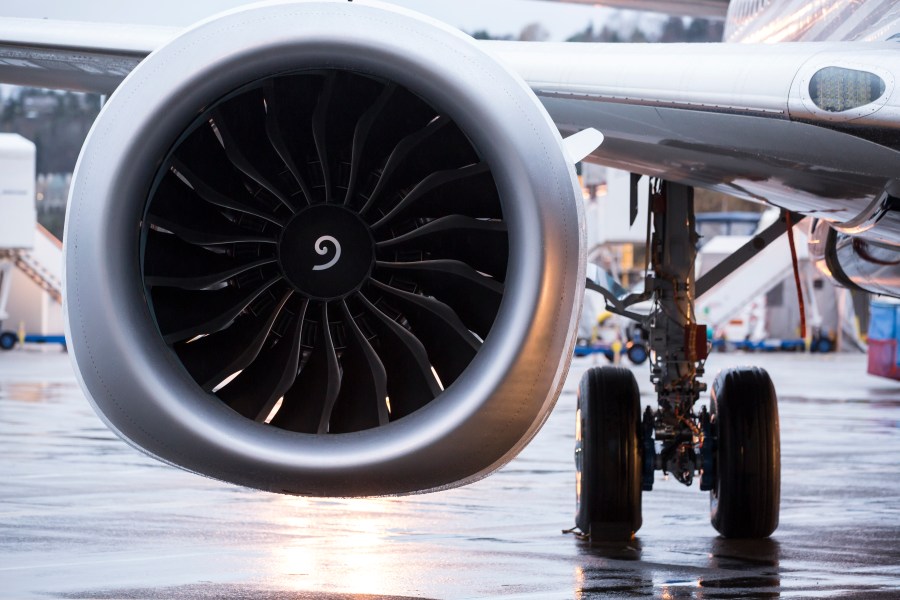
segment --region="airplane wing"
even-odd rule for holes
[[[717,190],[749,200],[767,201],[788,209],[818,215],[830,221],[849,221],[860,213],[859,205],[877,197],[896,176],[900,122],[900,94],[893,83],[900,74],[900,57],[895,43],[671,44],[587,44],[486,41],[479,43],[527,81],[563,132],[572,133],[591,126],[603,132],[606,142],[590,159],[608,166]],[[0,82],[110,94],[142,59],[182,31],[178,28],[2,18],[0,22]],[[887,88],[879,97],[838,114],[816,105],[807,88],[816,72],[849,64],[881,78]],[[885,136],[895,136],[892,144],[883,144]],[[823,196],[829,199],[828,207],[819,206]]]
[[[144,57],[177,34],[180,28],[76,22],[38,19],[4,18],[0,20],[0,81],[8,84],[110,94]]]
[[[682,427],[700,391],[695,367],[707,345],[693,319],[693,220],[689,186],[702,185],[818,217],[829,268],[844,283],[900,296],[897,203],[900,55],[892,44],[668,45],[585,45],[478,42],[441,22],[390,5],[361,2],[266,2],[223,14],[183,31],[0,19],[0,81],[112,93],[87,139],[74,175],[66,226],[67,339],[84,388],[107,423],[132,444],[169,463],[227,481],[271,491],[312,495],[383,495],[443,489],[480,479],[509,461],[538,431],[562,390],[586,280],[582,208],[569,149],[602,136],[560,137],[593,126],[606,138],[589,160],[665,179],[653,206],[653,293],[670,307],[656,315],[649,340],[669,379],[657,385],[684,407],[665,427]],[[688,483],[696,469],[681,445],[665,453],[684,462],[668,467]],[[789,212],[756,245],[791,228]],[[700,429],[694,425],[667,440],[691,440]],[[619,304],[648,298],[634,293]]]
[[[562,131],[571,132],[590,126],[602,131],[607,141],[593,154],[593,160],[617,168],[720,191],[750,200],[760,200],[834,221],[850,220],[860,212],[860,206],[881,194],[896,176],[900,96],[893,84],[900,72],[900,55],[894,43],[676,44],[544,44],[517,42],[485,42],[486,46],[528,82]],[[854,100],[858,106],[842,106],[837,113],[829,98],[810,95],[811,85]],[[885,83],[871,92],[865,73]],[[855,81],[847,77],[852,71],[859,74]],[[818,82],[827,74],[832,80]],[[850,88],[856,83],[865,91]]]

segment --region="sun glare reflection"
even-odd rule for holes
[[[814,0],[805,4],[795,12],[783,15],[779,18],[744,37],[741,41],[745,43],[774,43],[791,40],[826,19],[838,9],[842,7],[841,3],[832,2],[832,0]]]
[[[273,407],[267,416],[264,421],[266,424],[270,423],[277,413],[281,407],[283,403],[284,398],[283,396],[278,399]]]
[[[581,600],[585,598],[584,591],[586,580],[584,569],[581,565],[576,565],[574,572],[574,596],[575,600]]]
[[[347,499],[326,501],[283,496],[274,498],[273,515],[279,515],[272,520],[285,541],[272,546],[267,578],[274,583],[299,590],[324,589],[336,592],[378,595],[395,593],[400,585],[395,579],[399,573],[391,548],[390,531],[403,527],[400,517],[393,509],[391,499]]]

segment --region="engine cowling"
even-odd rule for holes
[[[556,401],[567,370],[584,283],[582,220],[573,169],[564,157],[558,132],[528,86],[459,32],[418,14],[369,2],[265,3],[233,11],[199,24],[149,56],[112,95],[89,135],[74,175],[66,226],[65,287],[68,343],[85,392],[108,425],[129,443],[165,462],[222,480],[274,492],[340,496],[400,494],[441,489],[477,480],[508,462],[536,433]]]
[[[819,271],[828,277],[836,284],[849,289],[896,297],[900,296],[900,277],[898,277],[898,265],[900,265],[900,250],[897,246],[867,235],[849,235],[836,229],[826,221],[814,220],[810,226],[809,255]]]

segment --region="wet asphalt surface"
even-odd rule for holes
[[[708,522],[708,495],[658,475],[654,491],[644,494],[644,525],[633,542],[590,545],[560,531],[573,525],[574,497],[573,447],[575,388],[592,359],[575,359],[561,400],[542,432],[518,458],[493,476],[464,488],[429,495],[390,499],[310,500],[251,491],[188,474],[149,459],[116,438],[96,417],[77,386],[66,356],[54,350],[25,349],[0,355],[0,598],[175,598],[321,599],[428,598],[582,599],[595,598],[900,598],[900,383],[867,376],[863,355],[713,355],[708,364],[708,382],[723,365],[757,364],[769,370],[779,392],[782,435],[783,475],[781,525],[770,540],[733,542],[719,538]],[[645,366],[636,368],[645,404],[653,402]]]

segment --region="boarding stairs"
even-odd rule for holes
[[[62,303],[62,282],[52,272],[37,261],[32,253],[25,251],[20,251],[13,254],[12,259],[13,263],[31,280],[49,294],[57,302]]]
[[[695,301],[697,319],[715,328],[727,322],[741,312],[757,298],[765,294],[792,275],[793,265],[787,236],[783,235],[768,245],[738,269],[731,273]],[[754,236],[718,236],[709,242],[701,251],[698,276],[702,275],[714,266],[703,258],[722,257],[732,254]],[[807,236],[798,226],[794,231],[795,242],[799,261],[807,260]]]
[[[10,249],[0,250],[0,321],[6,317],[6,301],[11,283],[11,267],[15,267],[49,295],[57,303],[62,303],[62,244],[56,237],[42,226],[37,224],[33,247],[28,249]]]

